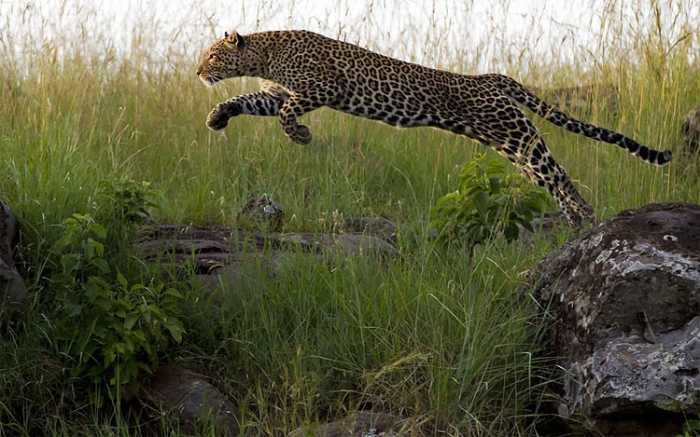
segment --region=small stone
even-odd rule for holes
[[[14,267],[7,265],[4,261],[0,259],[0,316],[4,313],[3,309],[7,308],[13,310],[21,308],[25,302],[27,297],[27,290],[23,280]]]
[[[9,313],[14,313],[21,308],[26,301],[27,297],[27,290],[24,281],[16,269],[14,259],[15,246],[18,240],[18,226],[17,221],[9,208],[4,203],[0,202],[0,318]]]
[[[239,425],[234,413],[234,406],[218,389],[205,380],[203,376],[182,368],[174,366],[163,366],[156,371],[150,384],[143,389],[141,400],[157,410],[161,416],[174,415],[178,417],[183,425],[185,432],[192,433],[196,431],[198,423],[214,423],[218,436],[233,437],[239,435]]]
[[[261,196],[254,195],[250,196],[238,216],[238,220],[240,224],[258,229],[259,228],[268,231],[279,231],[283,225],[284,219],[284,212],[282,207],[264,192]]]

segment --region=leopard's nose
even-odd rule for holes
[[[200,67],[198,67],[196,71],[196,75],[199,76],[202,72],[202,68]]]

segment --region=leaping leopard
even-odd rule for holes
[[[251,76],[263,79],[261,91],[234,97],[219,104],[208,115],[206,125],[213,130],[225,129],[230,118],[242,114],[279,117],[284,132],[294,142],[307,145],[311,140],[310,130],[298,122],[298,117],[323,106],[401,127],[429,126],[447,130],[476,140],[493,148],[516,165],[533,183],[546,188],[556,201],[569,223],[576,226],[593,217],[593,210],[578,192],[563,168],[555,162],[541,135],[519,106],[527,108],[555,125],[596,140],[614,144],[652,164],[665,165],[671,160],[671,152],[653,150],[619,133],[574,119],[540,99],[515,80],[501,74],[465,75],[439,70],[390,58],[357,46],[307,31],[275,31],[249,34],[227,33],[204,52],[196,74],[207,86],[232,77]]]

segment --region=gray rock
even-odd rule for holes
[[[141,401],[155,409],[160,417],[173,415],[181,421],[184,431],[188,433],[196,432],[198,424],[205,424],[212,423],[217,431],[217,435],[231,437],[239,435],[239,425],[234,413],[234,406],[225,396],[202,376],[188,370],[172,366],[163,366],[156,371],[150,384],[142,390]]]
[[[397,237],[397,226],[391,221],[383,217],[349,217],[345,219],[344,218],[343,227],[346,232],[351,232],[364,234],[377,237],[392,243],[396,243]]]
[[[368,412],[358,412],[340,420],[322,425],[316,424],[303,427],[296,430],[289,434],[288,437],[383,437],[408,436],[416,436],[421,435],[416,430],[413,421],[402,420],[395,416],[389,414]]]
[[[135,244],[138,253],[147,260],[181,268],[187,273],[194,273],[202,285],[210,289],[225,286],[230,289],[240,282],[247,271],[256,272],[251,266],[258,267],[271,276],[277,275],[283,265],[288,253],[302,251],[319,258],[318,255],[326,253],[349,256],[372,255],[393,256],[397,254],[396,248],[386,240],[370,235],[354,233],[331,234],[311,233],[262,233],[213,227],[162,225],[143,227]]]
[[[682,126],[682,130],[685,144],[689,152],[694,153],[700,151],[700,107],[689,112],[686,117]]]
[[[284,260],[284,255],[276,250],[268,253],[258,253],[242,255],[234,257],[229,257],[228,262],[224,265],[213,268],[205,273],[201,273],[196,276],[202,285],[209,289],[215,289],[220,287],[229,288],[234,288],[243,281],[258,278],[257,273],[261,272],[269,277],[276,277],[282,267]]]
[[[272,275],[278,270],[278,252],[273,249],[266,250],[267,240],[260,234],[216,227],[160,225],[143,227],[135,244],[136,251],[148,261],[156,261],[164,265],[181,269],[187,274],[193,273],[204,288],[213,289],[222,286],[231,287],[236,285],[243,279],[246,266],[258,263]]]
[[[577,417],[599,431],[607,429],[623,417],[630,427],[654,418],[653,423],[668,423],[663,434],[657,430],[648,435],[672,435],[680,430],[682,414],[700,414],[700,206],[687,204],[653,204],[637,210],[627,211],[595,228],[549,255],[534,271],[534,295],[551,318],[551,353],[560,359],[563,375],[559,413],[565,417]],[[616,428],[615,435],[625,435],[625,429]],[[634,435],[647,435],[642,427]]]
[[[4,260],[0,259],[0,314],[5,313],[4,309],[10,309],[15,310],[21,308],[25,302],[27,297],[27,290],[22,278],[13,266],[5,264]]]
[[[287,234],[275,234],[270,236],[270,240],[286,246],[297,246],[305,250],[329,253],[338,253],[351,256],[375,254],[393,256],[397,254],[396,248],[388,242],[380,238],[371,235],[361,234],[352,234],[348,233],[340,234],[300,233],[291,233]]]
[[[14,255],[15,246],[18,239],[18,225],[16,219],[9,208],[4,203],[0,202],[0,316],[10,312],[14,312],[23,306],[27,297],[27,290],[24,281],[15,268]]]

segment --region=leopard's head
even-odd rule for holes
[[[216,41],[203,53],[197,71],[197,75],[206,85],[211,86],[220,81],[229,78],[243,76],[254,76],[259,74],[263,66],[260,54],[250,46],[248,38],[234,32],[230,34],[227,32],[223,38]]]

